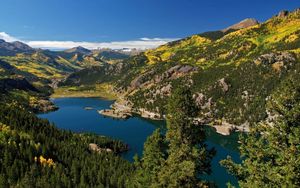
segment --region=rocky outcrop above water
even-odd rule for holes
[[[165,118],[160,114],[155,112],[151,112],[143,108],[139,109],[138,110],[138,114],[142,115],[140,116],[142,117],[154,120],[162,120]]]
[[[239,125],[236,125],[229,123],[225,121],[224,121],[219,124],[213,125],[213,126],[216,130],[216,132],[222,135],[227,136],[231,134],[231,133],[235,131],[244,132],[249,132],[250,130],[249,124],[248,122],[242,123],[244,124],[237,126]]]
[[[118,119],[127,119],[131,117],[132,115],[132,109],[130,103],[128,101],[121,99],[115,102],[115,103],[111,105],[111,109],[109,109],[99,110],[98,113],[104,116],[110,117]]]
[[[114,151],[113,150],[109,148],[100,148],[97,144],[93,143],[90,143],[89,145],[89,149],[90,151],[99,153],[106,152],[110,153]]]
[[[127,119],[132,116],[132,114],[128,112],[123,111],[119,111],[112,109],[105,109],[103,110],[99,110],[98,113],[104,116],[110,117],[118,119]]]
[[[54,111],[58,109],[58,107],[48,99],[39,99],[35,101],[30,103],[30,107],[32,108],[34,112],[40,113],[44,113]]]

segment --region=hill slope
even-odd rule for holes
[[[265,109],[266,99],[281,82],[292,74],[297,74],[300,69],[299,61],[300,49],[300,11],[299,9],[284,15],[275,16],[263,23],[238,30],[230,30],[225,33],[220,31],[205,33],[193,36],[161,46],[153,50],[149,50],[115,65],[108,65],[94,69],[83,70],[73,74],[66,80],[65,85],[92,85],[96,83],[109,83],[115,86],[116,90],[124,95],[122,103],[131,106],[133,111],[140,113],[145,111],[155,112],[157,116],[162,116],[165,112],[166,99],[177,85],[183,82],[190,85],[194,93],[194,97],[200,108],[199,117],[210,120],[214,120],[214,124],[221,124],[225,122],[240,124],[257,122],[267,117],[267,113]]]

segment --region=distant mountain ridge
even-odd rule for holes
[[[0,40],[0,56],[5,55],[16,55],[18,53],[30,53],[36,51],[28,45],[18,41],[12,42],[6,42],[5,40],[1,39]]]
[[[91,52],[92,54],[92,51],[81,46],[77,46],[79,47],[75,47],[70,49],[68,49],[63,52],[70,53],[80,53],[86,55],[90,54]]]

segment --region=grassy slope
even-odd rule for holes
[[[97,84],[93,86],[89,86],[73,87],[75,86],[67,87],[60,87],[54,90],[54,93],[50,96],[53,98],[73,97],[97,97],[104,98],[109,100],[113,100],[117,99],[117,98],[116,94],[112,91],[112,86],[107,84]]]

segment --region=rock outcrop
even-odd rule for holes
[[[123,111],[119,111],[112,109],[105,109],[103,110],[99,110],[98,113],[104,116],[105,116],[118,119],[127,119],[133,115],[129,112]]]
[[[100,148],[97,144],[93,143],[90,143],[89,146],[89,150],[95,152],[99,153],[104,152],[108,152],[109,153],[113,152],[113,150],[109,148]]]
[[[40,99],[30,104],[30,106],[33,110],[35,112],[40,113],[44,113],[54,111],[58,109],[58,107],[48,99]]]
[[[154,120],[162,120],[165,118],[163,117],[158,113],[147,111],[146,109],[142,108],[140,110],[139,108],[139,113],[141,116],[142,117]]]
[[[262,55],[256,60],[255,61],[256,64],[260,64],[261,63],[266,65],[270,65],[279,62],[284,62],[286,63],[295,62],[296,60],[293,54],[288,52],[274,52],[276,53],[271,53]]]
[[[225,82],[225,78],[221,78],[223,79],[218,80],[218,83],[222,90],[222,91],[226,93],[229,89],[229,85]]]
[[[271,66],[276,72],[280,72],[284,67],[285,69],[291,64],[296,62],[296,58],[295,58],[294,54],[293,54],[289,52],[274,52],[276,53],[271,53],[262,55],[253,62],[258,65],[261,64],[265,66]]]
[[[237,125],[226,122],[228,121],[223,121],[221,122],[213,125],[213,126],[216,130],[216,132],[222,135],[228,136],[229,135],[233,132],[236,131],[245,132],[249,132],[250,130],[249,126],[250,126],[248,122],[246,122],[240,125]]]
[[[259,23],[256,19],[250,18],[246,18],[248,19],[242,20],[242,21],[238,23],[228,27],[228,28],[222,30],[222,32],[226,32],[232,29],[232,30],[236,30],[246,28],[259,24]]]
[[[190,65],[177,65],[173,67],[172,67],[166,71],[164,73],[160,75],[156,75],[154,79],[155,83],[158,83],[162,81],[162,80],[169,79],[175,79],[186,75],[196,71],[198,70],[197,67],[194,67]]]
[[[280,18],[284,18],[284,17],[288,16],[289,12],[290,11],[284,10],[282,11],[280,11],[277,16]]]

